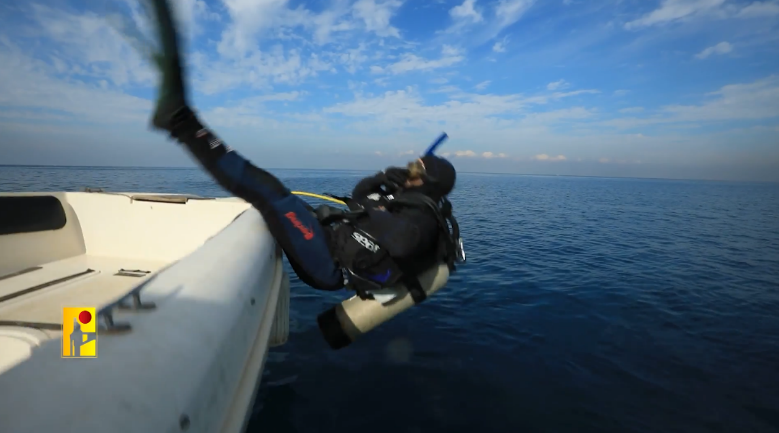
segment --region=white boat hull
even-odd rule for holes
[[[67,432],[101,431],[124,432],[239,432],[245,430],[269,346],[286,341],[289,280],[282,270],[282,254],[259,213],[240,199],[188,200],[184,203],[137,200],[138,194],[74,193],[40,194],[56,196],[64,207],[68,224],[57,230],[0,235],[0,300],[0,322],[62,323],[62,307],[97,307],[101,323],[127,324],[130,328],[122,332],[99,328],[96,359],[62,359],[61,331],[25,326],[0,326],[0,430],[17,433],[50,431]],[[154,303],[151,309],[119,309],[117,302],[139,292],[141,303]],[[50,286],[44,284],[87,271],[92,271]],[[149,273],[134,273],[119,273],[119,269]],[[38,268],[15,276],[19,270]],[[30,293],[17,294],[41,286]]]

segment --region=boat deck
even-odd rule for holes
[[[62,324],[62,308],[67,307],[99,307],[115,301],[165,266],[167,262],[134,258],[100,257],[84,254],[33,267],[7,275],[0,275],[0,321],[14,321],[58,324]],[[59,332],[46,328],[46,332],[49,337],[58,336]]]

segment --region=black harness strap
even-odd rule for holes
[[[401,279],[407,289],[413,300],[416,305],[422,302],[427,299],[427,295],[417,277],[410,276],[404,275]]]

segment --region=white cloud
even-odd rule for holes
[[[491,82],[490,80],[486,80],[486,81],[481,82],[474,86],[475,89],[479,90],[483,90],[487,88]]]
[[[208,95],[217,93],[240,86],[245,85],[255,89],[269,89],[271,84],[281,83],[295,85],[310,77],[317,76],[320,72],[325,71],[335,72],[333,66],[315,54],[305,55],[295,49],[286,51],[279,45],[266,52],[255,52],[238,60],[230,62],[217,62],[204,55],[197,53],[192,56],[192,63],[195,68],[193,75],[197,90]]]
[[[371,72],[376,73],[383,73],[400,74],[412,71],[422,71],[448,67],[458,63],[465,59],[458,49],[444,44],[442,50],[442,54],[439,59],[429,60],[422,58],[414,54],[408,53],[404,54],[400,60],[385,67],[371,66]]]
[[[42,120],[53,117],[61,119],[68,119],[72,122],[104,123],[131,123],[145,125],[152,107],[151,101],[125,94],[117,90],[103,87],[98,84],[87,84],[76,79],[58,78],[56,69],[42,61],[30,57],[26,52],[2,35],[0,39],[0,62],[3,66],[0,70],[0,107],[14,107],[17,118],[21,110],[29,113],[29,120]]]
[[[742,9],[737,13],[737,17],[741,18],[770,17],[775,15],[779,15],[779,1],[761,1],[753,2]]]
[[[239,57],[250,51],[256,51],[259,47],[256,37],[275,27],[294,26],[303,24],[306,20],[306,12],[302,9],[293,11],[286,8],[287,0],[221,0],[232,20],[232,25],[228,26],[221,36],[218,46],[218,52],[224,56]]]
[[[672,105],[664,107],[664,112],[672,116],[674,121],[710,121],[744,119],[765,119],[779,117],[779,76],[774,75],[748,84],[734,84],[725,86],[709,95],[718,97],[717,99],[698,105]]]
[[[377,2],[376,0],[358,0],[353,7],[353,14],[357,17],[362,20],[367,30],[381,37],[391,37],[400,38],[399,30],[390,24],[391,18],[403,2],[398,0],[386,0]]]
[[[624,96],[625,96],[631,92],[628,90],[623,89],[619,89],[614,91],[614,95],[619,97]]]
[[[552,91],[565,88],[569,86],[569,83],[567,82],[563,79],[562,79],[555,82],[552,82],[547,85],[547,89]]]
[[[549,161],[551,162],[564,161],[567,159],[564,155],[550,156],[546,154],[540,154],[530,158],[539,161]]]
[[[623,130],[652,125],[691,124],[695,127],[704,122],[719,122],[741,120],[761,120],[779,118],[779,76],[775,75],[749,83],[732,84],[723,87],[719,90],[708,94],[709,100],[697,105],[668,105],[642,118],[629,117],[612,119],[597,124]]]
[[[456,56],[460,55],[461,51],[461,50],[455,47],[448,45],[443,45],[442,50],[442,55],[447,57],[452,56]]]
[[[644,111],[644,108],[642,107],[627,107],[629,108],[624,108],[619,110],[620,113],[636,113]]]
[[[721,42],[713,46],[707,48],[695,55],[695,58],[700,59],[705,59],[714,54],[720,55],[725,54],[732,52],[733,47],[730,43],[726,42]]]
[[[345,50],[339,55],[339,61],[344,65],[347,72],[354,74],[360,66],[363,63],[368,60],[368,56],[366,54],[366,45],[362,43],[358,47]]]
[[[723,5],[726,0],[663,0],[660,7],[636,20],[626,23],[625,28],[630,29],[644,27],[671,22],[703,14],[714,11]]]
[[[279,122],[265,117],[274,113],[265,106],[269,103],[277,102],[284,103],[301,99],[305,92],[292,91],[294,92],[271,93],[245,98],[235,103],[228,106],[217,107],[204,112],[204,116],[210,123],[220,126],[275,126]]]
[[[566,118],[580,118],[588,116],[590,111],[580,108],[572,108],[555,111],[538,113],[526,113],[531,107],[544,105],[550,102],[582,94],[597,93],[593,90],[580,90],[569,92],[559,92],[530,96],[518,94],[504,95],[493,95],[471,94],[461,92],[456,94],[447,102],[437,105],[426,105],[421,95],[413,87],[408,87],[404,90],[386,92],[382,95],[373,97],[364,97],[361,93],[356,94],[354,101],[336,104],[324,109],[324,113],[335,113],[358,118],[370,118],[391,127],[410,126],[431,127],[443,121],[455,125],[471,125],[475,122],[486,122],[490,125],[506,127],[510,125],[516,126],[525,117],[527,123],[543,124]],[[516,120],[506,121],[490,118],[499,115],[514,115]]]
[[[151,84],[155,77],[153,71],[146,62],[104,18],[92,13],[77,15],[61,10],[56,10],[46,6],[32,4],[31,9],[32,15],[44,34],[58,44],[58,50],[52,52],[53,61],[61,73],[85,77],[98,77],[110,80],[114,85],[121,86],[129,84]]]
[[[368,37],[372,34],[382,38],[400,39],[399,30],[391,25],[391,19],[403,2],[399,0],[359,0],[353,3],[345,0],[336,0],[320,11],[314,12],[301,5],[293,7],[288,0],[222,0],[229,18],[216,45],[216,54],[206,54],[209,49],[201,49],[192,56],[195,67],[194,74],[199,83],[198,90],[203,89],[208,94],[230,89],[240,85],[247,85],[256,89],[263,89],[275,83],[296,84],[323,71],[336,72],[336,66],[340,66],[353,75],[369,60],[381,58],[381,53],[370,48],[376,42]],[[200,0],[176,0],[182,2],[204,1]],[[294,45],[282,42],[295,41]]]
[[[431,93],[461,93],[461,89],[456,86],[450,85],[446,85],[448,86],[443,86],[437,89],[429,91]]]
[[[496,6],[494,13],[497,19],[496,26],[493,31],[497,34],[503,29],[511,25],[520,20],[523,15],[532,7],[536,0],[499,0]]]
[[[454,156],[459,157],[474,157],[478,155],[473,151],[471,150],[466,150],[464,151],[456,151],[454,152]]]
[[[501,53],[506,51],[506,47],[504,42],[500,41],[498,41],[493,45],[492,50],[495,52],[501,52]]]
[[[494,153],[489,151],[481,153],[481,156],[486,159],[499,158],[507,158],[508,156],[507,154],[503,153]]]
[[[474,8],[475,0],[466,0],[461,4],[454,7],[450,10],[450,16],[455,19],[466,20],[474,22],[479,22],[483,21],[483,17],[480,11],[478,11]]]

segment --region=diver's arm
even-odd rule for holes
[[[405,183],[409,176],[409,170],[404,168],[394,167],[388,167],[385,171],[377,173],[376,175],[362,179],[354,188],[352,194],[352,198],[359,201],[365,198],[372,193],[378,193],[383,195],[389,192],[395,191]],[[382,187],[385,187],[389,190],[383,190]]]
[[[382,247],[386,249],[390,256],[397,258],[408,258],[431,249],[435,246],[438,233],[438,226],[435,220],[422,212],[410,210],[402,213],[392,213],[375,209],[367,209],[370,220],[365,230],[374,237]]]
[[[352,198],[355,200],[360,201],[364,199],[369,195],[375,193],[383,194],[386,192],[382,190],[382,186],[386,184],[387,180],[384,172],[378,172],[376,175],[364,178],[358,182],[353,189],[352,194]]]

